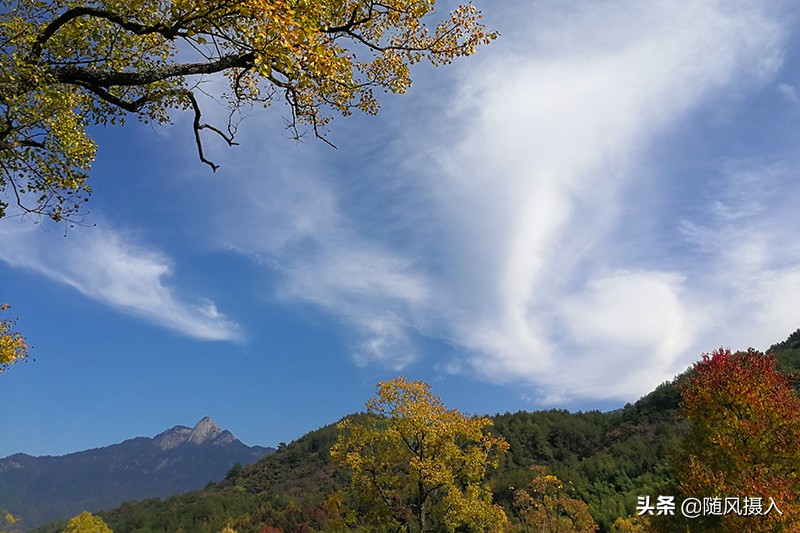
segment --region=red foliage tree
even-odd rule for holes
[[[681,388],[683,416],[691,422],[684,444],[683,455],[679,463],[678,490],[685,497],[739,499],[740,509],[701,517],[692,525],[691,530],[736,531],[800,531],[800,401],[792,388],[793,376],[777,371],[775,357],[752,350],[733,353],[728,349],[719,349],[710,354],[704,354],[702,360],[694,365],[693,373]],[[759,498],[763,506],[761,513],[752,512]],[[777,507],[764,515],[773,500]],[[745,497],[750,505],[745,512]]]

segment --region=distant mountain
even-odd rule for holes
[[[50,456],[36,457],[20,453],[0,460],[0,507],[23,519],[22,526],[27,529],[52,520],[76,515],[85,510],[90,512],[115,507],[126,501],[155,497],[164,497],[202,488],[211,481],[221,480],[233,465],[254,463],[275,449],[242,444],[230,431],[222,430],[210,417],[205,417],[193,427],[176,426],[152,438],[138,437],[113,445],[57,457]]]

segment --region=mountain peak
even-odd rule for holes
[[[158,435],[154,438],[154,443],[162,450],[172,449],[184,443],[192,431],[190,428],[183,426],[176,426],[171,429],[164,432]]]
[[[210,418],[204,417],[193,428],[178,425],[153,437],[136,437],[114,445],[73,453],[65,456],[40,458],[19,454],[0,459],[0,508],[25,517],[27,529],[49,521],[76,515],[83,510],[93,511],[118,507],[122,502],[155,497],[162,498],[202,488],[210,480],[220,480],[235,463],[246,464],[257,461],[271,449],[247,446],[234,438],[230,431],[223,430]]]
[[[218,444],[223,445],[236,440],[230,433],[221,429],[210,417],[206,416],[199,421],[192,429],[184,426],[177,426],[156,436],[154,440],[155,444],[162,450],[172,449],[184,444],[189,443],[199,445],[209,442],[216,442],[217,437],[221,435],[226,439]]]
[[[210,417],[206,416],[199,421],[192,430],[187,440],[195,444],[200,444],[212,440],[223,431]]]

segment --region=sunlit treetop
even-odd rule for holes
[[[91,514],[87,512],[84,512],[79,515],[71,519],[63,531],[63,533],[113,533],[113,532],[100,517]]]
[[[368,401],[366,415],[339,422],[340,436],[330,451],[331,460],[349,469],[351,476],[351,492],[358,502],[354,509],[358,521],[370,531],[393,531],[409,533],[472,531],[492,532],[505,531],[507,520],[502,508],[492,502],[492,490],[484,480],[488,470],[498,466],[501,455],[507,452],[509,445],[503,438],[484,430],[493,424],[487,417],[470,417],[454,409],[447,409],[427,383],[398,377],[378,384],[376,395]]]
[[[755,516],[732,513],[721,515],[708,515],[692,521],[691,531],[800,531],[800,403],[792,387],[796,376],[778,371],[775,357],[751,349],[737,352],[722,348],[704,356],[702,360],[694,365],[694,371],[680,388],[682,397],[681,413],[690,423],[680,453],[676,456],[678,492],[687,497],[761,497],[766,511],[772,500],[779,510]],[[659,530],[676,531],[672,521],[654,524]]]
[[[91,191],[86,179],[97,148],[85,131],[89,124],[122,124],[130,115],[146,122],[167,123],[173,110],[186,109],[194,114],[193,127],[200,160],[216,169],[203,153],[201,132],[206,129],[234,145],[235,115],[242,106],[283,100],[289,106],[289,126],[297,137],[305,127],[320,138],[334,114],[348,115],[355,109],[372,115],[378,111],[375,89],[403,93],[410,85],[409,66],[425,59],[438,66],[471,53],[497,36],[480,24],[481,13],[471,4],[458,6],[450,13],[439,13],[433,0],[77,0],[8,0],[0,15],[0,190],[0,218],[12,201],[25,212],[41,214],[59,220],[75,215]],[[204,124],[196,94],[205,75],[225,74],[231,87],[224,96],[232,113],[227,125]]]

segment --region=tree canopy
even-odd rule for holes
[[[459,527],[466,527],[470,531],[502,531],[507,519],[501,507],[492,503],[492,491],[483,481],[488,468],[497,466],[500,454],[506,451],[508,446],[504,439],[487,434],[482,430],[492,423],[487,417],[468,417],[454,409],[447,409],[426,383],[419,381],[409,381],[401,377],[377,384],[377,395],[368,401],[366,415],[358,419],[346,419],[339,425],[343,433],[331,450],[331,458],[352,471],[351,487],[359,499],[358,505],[361,516],[373,531],[436,532],[454,531]]]
[[[562,481],[557,477],[548,473],[546,468],[541,466],[532,466],[533,478],[529,483],[527,488],[517,489],[514,494],[514,510],[521,523],[522,530],[526,533],[534,531],[541,533],[594,533],[599,528],[589,512],[587,504],[580,500],[569,497]]]
[[[744,511],[703,517],[693,522],[692,530],[758,531],[795,530],[798,526],[798,501],[800,490],[800,401],[791,386],[793,377],[777,370],[775,357],[751,350],[732,353],[729,349],[721,349],[703,356],[703,360],[694,365],[694,372],[682,387],[682,413],[691,423],[684,445],[684,454],[678,471],[679,491],[687,497],[750,498],[763,505],[763,512],[749,513]],[[766,513],[773,501],[778,508]]]
[[[91,514],[87,512],[83,512],[69,521],[63,533],[114,533],[100,517]]]
[[[237,112],[244,106],[282,101],[289,105],[289,126],[297,137],[305,126],[321,138],[333,114],[349,115],[354,109],[373,114],[379,110],[375,90],[403,93],[411,84],[409,66],[425,59],[438,66],[471,53],[497,36],[480,25],[481,13],[471,4],[460,5],[448,14],[437,13],[434,0],[142,0],[9,0],[0,12],[0,191],[0,218],[12,201],[23,210],[60,220],[76,213],[92,191],[86,179],[97,148],[85,129],[91,124],[122,124],[130,114],[145,122],[168,123],[175,108],[193,112],[193,129],[200,160],[215,169],[217,165],[204,156],[201,132],[209,132],[234,145]],[[228,78],[229,91],[222,95],[232,113],[226,126],[203,123],[199,95],[205,75],[222,74]]]

